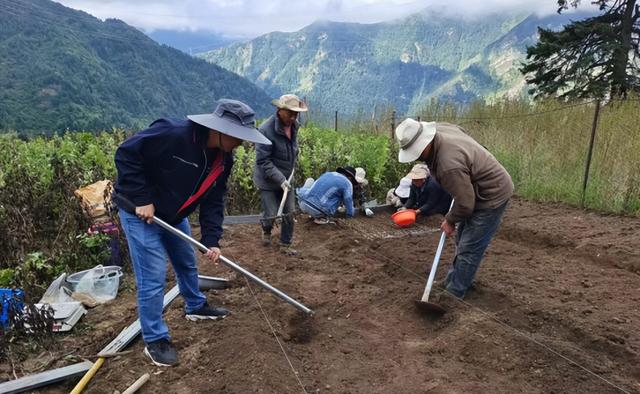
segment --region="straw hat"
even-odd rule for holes
[[[276,106],[277,108],[284,109],[296,112],[306,112],[308,109],[307,105],[297,96],[293,94],[285,94],[278,99],[274,99],[271,101],[272,105]]]
[[[430,174],[430,172],[428,168],[425,164],[415,164],[412,169],[406,176],[408,178],[413,180],[416,179],[426,179]]]

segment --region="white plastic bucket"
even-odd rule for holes
[[[115,299],[118,291],[120,278],[123,274],[120,266],[103,266],[99,265],[91,269],[82,271],[69,275],[66,280],[73,292],[85,293],[91,296],[99,303],[103,303]]]

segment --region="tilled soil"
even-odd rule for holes
[[[231,278],[232,288],[208,293],[209,302],[229,308],[233,312],[225,321],[189,322],[183,318],[180,297],[164,313],[180,356],[180,366],[166,369],[155,368],[142,354],[143,344],[139,338],[127,348],[133,352],[107,360],[88,386],[86,393],[120,393],[146,371],[152,377],[140,392],[155,393],[273,393],[328,392],[351,393],[579,393],[640,392],[640,219],[587,212],[563,205],[537,203],[515,199],[510,204],[502,224],[479,269],[475,286],[461,302],[447,296],[438,285],[450,264],[454,249],[453,240],[447,239],[433,295],[449,311],[442,317],[425,316],[416,310],[413,301],[420,298],[439,238],[439,217],[428,218],[407,229],[396,229],[385,213],[320,226],[298,216],[295,241],[298,257],[285,257],[274,248],[261,246],[259,225],[234,225],[226,229],[223,254],[316,311],[314,318],[304,318],[296,309],[222,266],[202,262],[200,273]],[[115,302],[92,309],[70,336],[62,336],[57,347],[15,366],[18,375],[68,364],[81,356],[92,356],[136,318],[135,293],[128,278]],[[48,387],[45,392],[69,392],[75,381]],[[0,367],[0,379],[7,380],[12,374],[11,366]]]

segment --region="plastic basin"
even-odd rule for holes
[[[87,293],[100,303],[108,301],[116,298],[119,286],[120,277],[123,275],[121,266],[98,266],[94,268],[78,272],[67,276],[66,281],[73,292]]]
[[[391,218],[395,224],[401,227],[407,227],[411,225],[415,222],[416,218],[416,214],[415,210],[409,209],[397,212],[392,215]]]

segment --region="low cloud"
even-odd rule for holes
[[[474,18],[495,12],[533,12],[544,14],[555,12],[557,3],[552,0],[424,0],[420,1],[402,0],[321,0],[312,1],[268,0],[187,0],[180,2],[165,0],[57,0],[62,4],[69,7],[82,10],[102,19],[117,18],[148,32],[156,30],[202,30],[215,32],[231,37],[253,37],[273,31],[296,31],[317,20],[326,20],[365,23],[371,23],[400,18],[427,8],[435,9],[440,13],[467,18]]]

